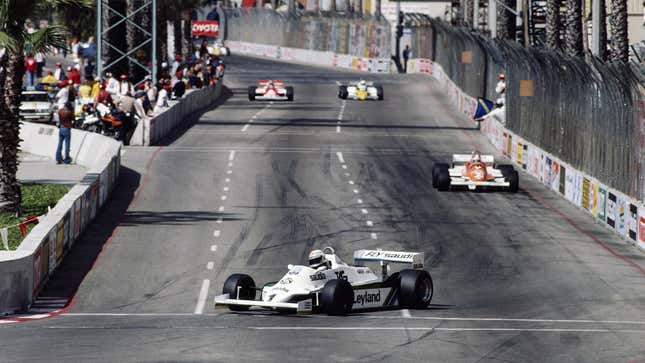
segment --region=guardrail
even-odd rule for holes
[[[172,130],[178,126],[191,114],[212,104],[221,95],[222,87],[222,81],[221,79],[211,86],[206,86],[197,90],[189,90],[181,99],[177,100],[169,101],[169,107],[165,109],[160,113],[151,118],[145,118],[139,122],[130,140],[130,145],[137,146],[149,146],[155,144],[169,134]]]
[[[97,134],[74,129],[71,138],[71,154],[76,162],[88,168],[85,177],[71,189],[25,238],[15,251],[0,251],[0,314],[11,313],[26,310],[40,290],[78,238],[105,203],[113,190],[119,176],[121,144],[113,139]],[[58,141],[58,132],[56,127],[24,122],[20,128],[21,149],[32,154],[50,157],[54,155]]]
[[[550,189],[593,216],[599,222],[634,244],[645,250],[645,206],[637,199],[624,194],[595,177],[579,169],[555,155],[544,150],[527,139],[505,127],[505,120],[499,121],[489,117],[482,124],[481,130],[500,153],[513,161],[516,165]],[[456,108],[471,119],[477,105],[477,100],[466,93],[451,79],[441,65],[428,59],[413,59],[408,68],[409,72],[424,73],[438,80],[446,89]]]

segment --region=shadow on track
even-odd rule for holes
[[[143,211],[133,211],[126,213],[121,223],[122,226],[151,225],[189,225],[204,221],[215,221],[219,219],[223,221],[238,221],[244,219],[237,216],[239,214],[199,211],[169,211],[165,212]]]
[[[429,130],[451,130],[474,131],[478,130],[478,127],[439,126],[408,125],[392,124],[352,124],[347,120],[343,120],[340,125],[344,128],[369,129],[406,129]],[[295,126],[318,127],[336,127],[338,123],[338,119],[323,119],[300,118],[296,119],[282,119],[260,120],[254,120],[253,125],[279,126]],[[202,120],[198,122],[200,126],[206,125],[219,126],[244,125],[248,122],[236,121],[214,121]]]

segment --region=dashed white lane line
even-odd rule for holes
[[[402,317],[407,318],[411,318],[411,315],[409,310],[407,309],[402,309],[401,312]]]
[[[347,169],[347,165],[343,164],[342,167],[343,169]]]
[[[373,222],[371,220],[367,220],[369,221],[366,221],[366,225],[370,227],[374,226],[373,225]]]
[[[344,153],[340,152],[335,153],[337,154],[338,160],[339,160],[341,164],[345,164],[345,160],[344,159],[343,154]]]
[[[366,214],[368,214],[368,211],[365,209],[361,209],[361,213]]]
[[[341,86],[342,85],[341,82],[340,82],[337,80],[335,81],[336,85]]]
[[[230,174],[228,175],[232,174],[232,170],[227,170],[227,174]]]
[[[229,191],[229,187],[227,186],[223,188],[223,191],[228,192]]]
[[[214,267],[214,263],[213,261],[209,261],[207,264],[206,268],[208,269],[206,270],[212,270]]]
[[[228,196],[224,195],[222,196],[221,197],[222,202],[223,201],[227,199],[227,197]]]
[[[351,185],[354,185],[354,181],[350,180],[347,182]]]
[[[229,161],[233,161],[235,156],[236,151],[235,150],[231,150],[233,151],[230,151],[229,157]]]
[[[211,245],[211,249],[210,247],[211,252],[216,252],[217,250],[217,245]]]
[[[229,177],[228,179],[227,177],[225,180],[226,183],[229,183],[230,181]]]
[[[339,132],[340,134],[341,130],[340,124],[337,124],[336,131],[338,134]]]
[[[197,304],[195,308],[194,314],[203,314],[204,309],[207,296],[208,296],[208,292],[210,284],[210,280],[208,279],[204,279],[202,283],[202,284],[198,298]]]
[[[224,221],[223,220],[222,218],[218,218],[216,221],[216,223],[220,224]]]
[[[224,212],[225,209],[224,206],[220,206],[218,209],[218,212]]]
[[[358,197],[357,202],[358,204],[362,204],[363,202],[363,200],[359,198]]]
[[[378,239],[378,237],[377,233],[371,233],[371,239],[375,239],[374,240]]]
[[[295,330],[293,331],[312,330],[343,331],[436,331],[459,332],[532,332],[555,333],[607,333],[612,334],[616,333],[635,334],[645,334],[645,330],[627,329],[565,329],[543,328],[453,328],[431,327],[413,327],[403,326],[399,327],[363,326],[348,327],[330,326],[326,327],[316,326],[258,326],[256,327],[248,327],[248,329],[259,330]]]
[[[248,123],[244,125],[241,130],[243,132],[247,131],[248,127],[249,129],[250,123],[249,125]]]
[[[354,194],[358,194],[359,192],[359,190],[357,189],[355,189],[353,190]]]
[[[232,167],[233,165],[232,161],[231,163],[230,161],[228,164],[228,167]]]
[[[221,231],[219,230],[215,230],[213,234],[214,237],[220,237],[221,233]]]

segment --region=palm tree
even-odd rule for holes
[[[546,7],[546,46],[551,49],[556,50],[561,50],[560,31],[561,27],[560,12],[562,0],[547,0]]]
[[[610,22],[612,37],[610,59],[613,61],[628,62],[629,58],[628,23],[627,0],[612,0],[612,13],[610,18]]]
[[[583,56],[584,52],[582,34],[582,4],[580,0],[566,0],[566,5],[567,11],[566,16],[565,39],[565,49],[567,54],[574,56]]]
[[[48,52],[56,48],[66,47],[66,29],[59,26],[52,26],[39,30],[32,34],[28,34],[24,26],[25,21],[38,9],[44,6],[57,6],[75,2],[80,4],[83,0],[0,0],[0,48],[7,48],[7,58],[4,66],[6,73],[3,92],[0,97],[0,210],[20,214],[21,190],[16,175],[18,165],[19,135],[20,123],[18,117],[18,107],[25,70],[24,66],[25,48],[31,53],[40,52]]]

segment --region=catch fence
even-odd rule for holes
[[[308,49],[369,58],[390,58],[390,25],[384,18],[368,17],[363,18],[326,14],[321,15],[301,14],[292,14],[285,12],[268,9],[246,8],[228,8],[224,10],[226,18],[226,39],[232,40],[294,48]]]
[[[457,28],[440,21],[426,17],[414,25],[410,40],[418,58],[428,58],[441,65],[448,76],[465,92],[474,97],[498,98],[495,89],[498,73],[506,73],[506,127],[540,147],[610,186],[634,198],[645,200],[644,170],[645,154],[645,97],[643,76],[633,65],[601,62],[595,58],[585,59],[567,56],[561,53],[539,48],[524,48],[517,43],[490,39],[464,28]]]

